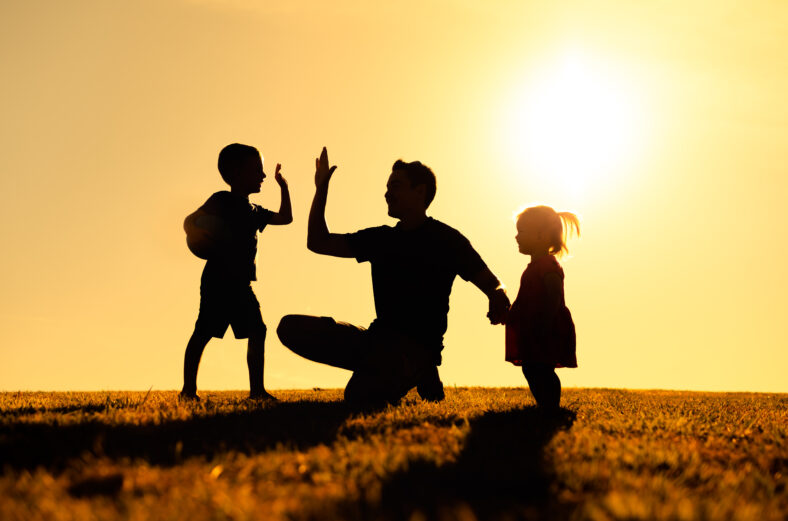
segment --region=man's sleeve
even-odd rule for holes
[[[379,226],[360,230],[354,233],[346,234],[345,235],[355,258],[359,263],[372,260],[380,249],[383,235],[385,234],[385,226]]]
[[[272,218],[275,213],[261,206],[255,205],[254,204],[252,213],[256,229],[261,232],[268,225]]]
[[[487,267],[485,263],[473,247],[468,239],[458,232],[454,244],[455,256],[458,275],[464,280],[469,281],[481,271]]]

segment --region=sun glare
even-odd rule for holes
[[[637,154],[641,141],[642,119],[635,89],[609,66],[579,55],[569,55],[540,70],[535,70],[525,88],[518,91],[518,102],[512,103],[508,111],[508,147],[516,155],[519,165],[527,165],[527,175],[537,177],[540,186],[549,186],[566,194],[576,196],[616,182],[616,178]]]

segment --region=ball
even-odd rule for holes
[[[208,259],[218,256],[228,245],[231,238],[231,228],[225,220],[218,216],[207,214],[202,214],[192,218],[188,218],[184,226],[186,231],[187,245],[190,251],[196,256],[202,259]]]

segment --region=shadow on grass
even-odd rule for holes
[[[39,413],[44,414],[65,414],[78,413],[83,414],[104,412],[111,406],[107,404],[91,404],[87,405],[74,405],[50,408],[46,407],[23,407],[1,412],[2,416],[6,418],[19,417],[26,416]],[[119,407],[113,403],[112,408],[118,409]]]
[[[5,421],[0,435],[0,465],[18,469],[32,469],[39,466],[54,470],[63,470],[76,458],[96,456],[117,460],[126,459],[142,459],[153,465],[168,466],[177,464],[188,457],[202,457],[209,459],[224,452],[233,451],[250,454],[282,446],[302,449],[335,440],[338,429],[352,412],[342,402],[302,401],[280,403],[263,409],[243,410],[142,425],[114,425],[93,420],[71,425],[43,424],[18,421]]]
[[[426,461],[411,463],[408,468],[388,478],[383,484],[379,501],[362,500],[354,503],[346,502],[336,506],[337,516],[348,519],[369,519],[384,520],[417,519],[444,520],[468,519],[489,520],[539,520],[568,519],[575,505],[561,502],[552,495],[554,476],[550,462],[544,459],[544,448],[558,431],[571,427],[576,415],[565,408],[551,417],[532,407],[523,409],[486,414],[471,423],[466,445],[455,463],[438,466],[434,463]],[[315,512],[306,514],[306,519],[318,519],[322,514]]]

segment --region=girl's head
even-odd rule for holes
[[[546,254],[560,256],[567,252],[566,239],[573,227],[575,234],[579,236],[579,220],[575,214],[568,212],[558,212],[547,206],[535,206],[524,209],[517,217],[517,234],[516,238],[521,253],[528,255]]]

